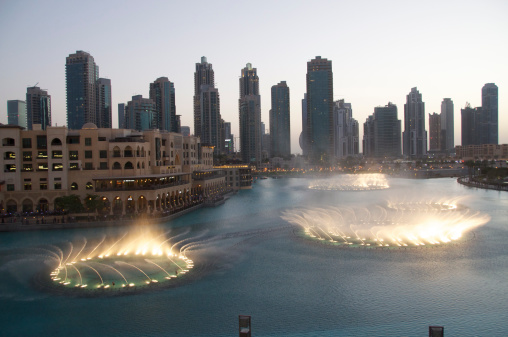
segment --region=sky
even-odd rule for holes
[[[26,100],[26,87],[35,85],[48,90],[52,100],[52,125],[66,125],[65,58],[77,50],[89,51],[99,68],[99,76],[112,80],[113,126],[118,127],[117,103],[126,103],[136,94],[148,97],[150,83],[163,75],[175,84],[177,114],[181,115],[182,125],[189,125],[193,133],[193,98],[195,65],[203,55],[213,65],[216,86],[220,92],[222,118],[231,124],[235,138],[239,136],[238,98],[241,69],[249,63],[256,68],[259,78],[262,107],[262,118],[268,133],[271,87],[284,80],[290,89],[291,129],[291,153],[301,153],[298,141],[302,128],[301,101],[306,90],[306,63],[318,55],[333,62],[334,100],[342,99],[352,104],[353,116],[360,124],[360,141],[363,136],[363,124],[374,108],[391,102],[397,105],[399,119],[404,123],[404,104],[410,89],[417,86],[425,103],[427,132],[429,113],[439,112],[443,98],[450,98],[454,101],[455,145],[461,144],[460,110],[468,101],[473,107],[481,106],[481,88],[486,83],[495,83],[499,88],[499,143],[508,143],[508,53],[508,1],[300,1],[296,0],[264,1],[92,1],[26,1],[0,0],[0,123],[7,123],[7,100]]]

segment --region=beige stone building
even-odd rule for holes
[[[455,146],[456,157],[460,159],[467,160],[489,159],[490,160],[494,159],[497,160],[508,160],[508,144],[485,144],[481,145]]]
[[[98,195],[103,202],[98,212],[105,215],[137,213],[165,213],[189,206],[226,191],[224,172],[213,168],[213,147],[201,146],[199,138],[157,130],[137,131],[126,129],[99,129],[92,123],[84,125],[81,130],[70,130],[65,127],[48,127],[46,131],[38,128],[29,131],[17,126],[0,125],[0,163],[2,170],[0,177],[0,206],[2,213],[25,212],[43,212],[55,210],[55,198],[76,194],[83,200],[90,195]]]

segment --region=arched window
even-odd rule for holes
[[[121,155],[120,148],[117,146],[116,145],[113,149],[113,157],[121,157]]]
[[[78,190],[78,184],[74,182],[71,184],[71,190]]]
[[[133,157],[133,152],[132,147],[128,146],[127,146],[124,151],[124,157]]]
[[[137,169],[140,169],[140,163],[138,161],[137,165]]]
[[[127,162],[124,167],[124,169],[134,169],[134,167],[132,163],[131,162]]]
[[[113,170],[117,170],[121,169],[121,164],[119,162],[115,162],[113,165]]]
[[[62,145],[62,141],[58,138],[54,138],[51,142],[51,145],[54,146],[60,146]]]
[[[15,140],[12,138],[6,138],[2,139],[2,146],[15,146]]]
[[[91,182],[87,182],[86,185],[86,189],[89,190],[93,189],[93,184]]]

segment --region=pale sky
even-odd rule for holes
[[[148,98],[149,84],[162,75],[175,83],[177,114],[181,115],[182,125],[193,127],[193,80],[195,65],[203,55],[213,64],[216,83],[221,99],[221,113],[224,120],[231,123],[235,138],[239,136],[238,119],[239,75],[249,61],[258,70],[262,107],[262,120],[269,131],[270,87],[285,80],[290,88],[292,153],[302,153],[297,141],[302,128],[301,101],[306,90],[306,62],[319,55],[332,61],[334,81],[334,100],[343,99],[352,104],[353,116],[360,124],[360,141],[363,135],[363,123],[376,107],[392,102],[398,106],[398,116],[402,123],[405,99],[412,87],[417,87],[425,102],[427,131],[428,113],[439,112],[442,99],[448,97],[454,101],[455,145],[460,145],[460,110],[468,102],[474,107],[481,105],[481,89],[484,84],[494,82],[499,88],[499,143],[508,143],[508,102],[506,95],[508,84],[508,1],[219,1],[0,1],[0,123],[7,123],[7,99],[26,100],[26,88],[37,83],[52,96],[52,124],[66,125],[65,58],[77,50],[89,51],[99,66],[101,76],[112,80],[113,126],[118,127],[117,104],[129,101],[133,95],[140,94]]]

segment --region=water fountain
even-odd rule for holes
[[[346,247],[369,248],[392,248],[433,247],[463,240],[471,230],[488,222],[490,218],[489,216],[478,212],[472,212],[467,208],[458,204],[453,200],[447,201],[391,201],[384,205],[376,205],[369,207],[342,207],[310,208],[285,211],[282,218],[299,227],[299,234],[306,238],[331,245]]]
[[[319,179],[312,181],[309,185],[310,189],[320,190],[341,191],[362,191],[386,189],[389,188],[388,182],[386,176],[383,174],[375,173],[373,174],[350,174],[338,175],[332,178],[324,179]]]
[[[126,288],[140,288],[153,286],[157,284],[169,282],[188,273],[194,266],[193,261],[186,256],[187,246],[183,244],[186,240],[178,240],[179,235],[171,237],[167,233],[156,233],[152,231],[126,233],[119,237],[105,237],[89,241],[85,238],[79,239],[48,248],[51,253],[52,259],[55,265],[50,274],[53,286],[61,290],[65,289],[74,292],[85,292],[89,294],[91,289],[106,291],[122,290]]]

